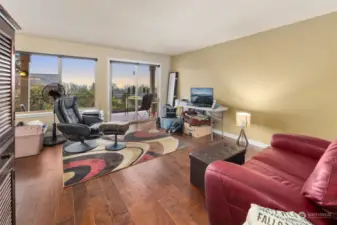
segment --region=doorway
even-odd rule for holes
[[[117,61],[110,61],[111,94],[110,99],[111,114],[110,119],[112,121],[129,121],[127,122],[135,121],[155,119],[158,114],[159,94],[160,93],[158,83],[159,83],[160,65],[140,63]]]

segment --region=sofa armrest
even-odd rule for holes
[[[271,146],[280,149],[292,151],[297,153],[303,155],[313,158],[318,159],[323,155],[326,149],[331,143],[331,142],[323,139],[312,137],[300,135],[280,134],[274,134],[272,137]]]
[[[247,168],[231,163],[220,161],[216,161],[208,166],[205,175],[205,187],[206,203],[208,211],[210,225],[226,224],[237,225],[242,225],[245,221],[251,203],[253,203],[276,210],[300,212],[313,213],[319,212],[319,210],[303,196],[298,191],[287,188],[283,184]],[[315,225],[324,225],[329,224],[316,218],[310,218]]]
[[[100,123],[104,121],[100,118],[95,116],[92,116],[82,115],[83,123],[86,125],[90,126],[96,123]]]

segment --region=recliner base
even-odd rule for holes
[[[61,144],[67,141],[65,137],[62,135],[57,135],[56,137],[56,141],[55,139],[54,141],[52,137],[44,137],[43,142],[43,146],[47,146],[47,147],[51,146],[55,146],[56,145]]]

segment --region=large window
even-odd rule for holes
[[[65,88],[66,92],[70,95],[74,95],[78,96],[78,101],[79,107],[94,107],[95,80],[95,66],[96,62],[93,60],[84,59],[68,58],[62,58],[62,83]]]
[[[25,111],[43,111],[52,109],[52,104],[45,102],[42,98],[42,91],[45,86],[51,83],[59,83],[63,85],[67,95],[74,95],[78,96],[78,103],[80,108],[88,108],[94,106],[95,82],[95,68],[96,60],[92,59],[87,59],[59,56],[37,54],[17,53],[16,56],[17,67],[16,78],[16,92],[15,96],[16,104],[16,112]]]
[[[29,111],[33,111],[48,110],[52,109],[52,105],[46,102],[42,98],[42,91],[45,86],[50,83],[58,83],[60,78],[58,67],[58,57],[56,56],[34,55],[30,55],[29,72],[27,76],[29,81],[28,86],[30,91],[29,100]]]

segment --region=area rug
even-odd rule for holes
[[[155,130],[151,130],[149,131],[138,131],[127,134],[122,141],[126,144],[126,148],[119,151],[108,151],[104,149],[106,145],[113,143],[113,140],[109,138],[101,138],[96,140],[98,147],[88,152],[76,154],[70,154],[63,151],[63,168],[64,172],[63,176],[64,186],[68,186],[94,178],[115,171],[164,155],[185,147],[185,145],[175,138],[161,131]]]

